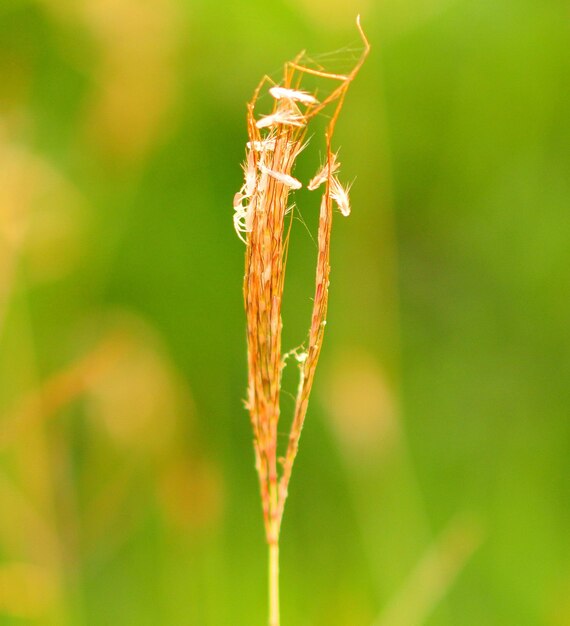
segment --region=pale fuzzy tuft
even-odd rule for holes
[[[307,187],[310,190],[314,190],[327,181],[327,179],[338,171],[340,167],[340,163],[337,159],[337,154],[332,153],[330,159],[330,172],[329,169],[329,163],[328,161],[324,164],[313,178],[312,178]]]
[[[330,194],[332,199],[334,200],[343,216],[348,217],[351,212],[349,197],[348,192],[349,194],[350,186],[343,187],[336,177],[334,177],[331,182],[331,187]]]
[[[309,93],[304,91],[296,90],[276,86],[269,89],[269,92],[276,100],[283,99],[300,102],[304,104],[318,104],[316,97]]]
[[[264,116],[256,122],[256,126],[258,129],[267,128],[280,125],[287,126],[302,127],[306,125],[307,120],[302,114],[293,110],[283,109],[279,109],[272,114]]]
[[[302,187],[302,183],[297,179],[287,174],[275,171],[268,168],[261,163],[259,166],[260,171],[272,177],[279,182],[293,189],[299,189]]]
[[[276,141],[275,139],[263,139],[265,140],[253,141],[248,141],[246,145],[248,149],[252,149],[258,152],[274,151],[275,147]]]

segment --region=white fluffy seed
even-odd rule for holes
[[[294,90],[276,86],[269,89],[270,94],[276,99],[284,99],[296,101],[306,104],[317,104],[318,102],[314,96],[304,91]]]
[[[283,184],[293,189],[298,189],[302,187],[302,183],[297,179],[287,174],[275,171],[268,168],[261,163],[258,168],[264,173],[272,177]]]

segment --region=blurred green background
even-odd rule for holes
[[[232,195],[239,188],[246,135],[245,105],[259,79],[304,49],[335,54],[348,64],[359,44],[353,17],[360,11],[373,51],[347,98],[337,131],[345,180],[354,180],[351,218],[337,218],[333,234],[331,299],[326,337],[281,534],[283,626],[569,626],[570,622],[570,8],[563,0],[361,0],[303,0],[212,2],[201,0],[0,0],[0,625],[254,626],[266,623],[266,556],[248,416],[245,411],[246,362],[241,290],[244,248],[232,228]],[[285,312],[288,349],[303,341],[308,323],[315,248],[302,225],[296,221]],[[309,227],[315,207],[299,207]]]

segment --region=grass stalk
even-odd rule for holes
[[[314,67],[301,54],[285,65],[281,84],[277,85],[267,76],[261,80],[247,109],[248,139],[244,169],[245,181],[234,198],[234,226],[238,235],[246,245],[243,291],[247,325],[248,367],[248,391],[246,403],[253,429],[255,458],[259,482],[266,537],[269,551],[269,626],[279,626],[279,537],[288,490],[323,339],[326,322],[330,268],[330,240],[334,205],[346,216],[350,213],[348,189],[342,186],[337,175],[340,164],[332,149],[334,131],[347,91],[369,52],[369,45],[357,17],[357,25],[364,47],[362,55],[348,74],[332,74],[320,66]],[[291,202],[292,193],[304,185],[292,175],[296,159],[306,146],[305,139],[310,121],[326,109],[330,109],[329,123],[325,131],[326,158],[320,169],[307,186],[309,190],[324,189],[320,201],[315,282],[311,322],[306,346],[284,353],[282,347],[282,303],[289,239],[294,207]],[[300,372],[293,418],[283,456],[278,456],[278,434],[282,371],[293,354]],[[273,98],[273,110],[259,118],[255,108],[265,86]],[[307,77],[322,82],[324,97],[318,92],[302,91],[303,79]]]
[[[269,626],[280,626],[279,577],[279,542],[278,538],[276,540],[268,544],[269,562]]]

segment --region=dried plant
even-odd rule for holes
[[[303,53],[285,65],[282,84],[275,85],[265,76],[256,89],[248,106],[248,140],[244,168],[245,182],[234,198],[234,225],[238,235],[246,244],[244,295],[247,325],[248,363],[248,394],[246,403],[253,428],[255,457],[260,486],[266,537],[269,548],[269,626],[279,626],[279,536],[288,489],[324,334],[328,300],[330,239],[334,204],[346,217],[350,212],[348,189],[341,184],[337,176],[340,164],[332,148],[333,134],[347,91],[369,52],[369,45],[357,17],[357,26],[364,45],[362,54],[350,72],[345,74],[333,73],[320,66],[310,67],[304,61]],[[291,205],[290,193],[303,185],[292,174],[296,159],[303,149],[309,123],[328,106],[333,110],[325,131],[326,161],[307,186],[310,191],[325,185],[321,200],[318,227],[316,278],[311,324],[306,348],[284,353],[282,349],[282,326],[281,311],[289,238],[294,209]],[[294,355],[299,367],[299,380],[293,416],[284,457],[278,457],[277,441],[280,416],[280,400],[282,373],[287,358]],[[266,84],[274,103],[272,113],[261,117],[256,117],[256,104]],[[303,89],[303,83],[310,78],[333,86],[324,99]]]

